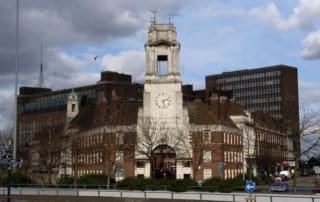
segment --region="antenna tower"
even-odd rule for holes
[[[168,14],[169,24],[172,24],[172,21],[173,17],[179,16],[179,15],[174,13],[170,13]]]
[[[151,22],[152,24],[156,24],[156,19],[157,11],[155,8],[154,10],[152,9],[150,10],[153,15],[151,18]]]

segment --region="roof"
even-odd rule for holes
[[[212,100],[210,104],[203,103],[200,99],[196,99],[194,102],[190,102],[186,104],[189,114],[189,119],[191,124],[197,124],[201,125],[206,124],[224,124],[229,126],[236,127],[236,126],[233,122],[229,117],[231,112],[233,113],[237,112],[236,107],[237,106],[231,106],[235,104],[233,103],[235,102],[223,101],[225,102],[220,102]],[[240,108],[239,111],[241,111]]]
[[[107,125],[127,125],[136,124],[138,119],[138,110],[141,106],[141,102],[135,102],[124,102],[123,103],[119,102],[115,105],[110,104],[106,103],[93,104],[82,107],[78,115],[72,120],[70,128],[77,128],[81,130],[87,130],[89,129]]]
[[[271,115],[262,111],[255,111],[251,113],[254,120],[256,124],[259,124],[265,127],[272,128],[275,130],[281,130],[284,128],[281,125],[281,123],[275,119],[271,117]]]

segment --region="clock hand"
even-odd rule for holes
[[[163,99],[162,101],[164,105],[166,100],[167,102],[168,100],[168,99]]]

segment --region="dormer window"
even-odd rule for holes
[[[157,58],[157,72],[158,76],[164,76],[168,75],[168,56],[166,55],[158,55]]]

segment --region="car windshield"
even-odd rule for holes
[[[277,182],[277,183],[272,184],[272,186],[286,186],[284,185],[286,184],[282,183]]]

